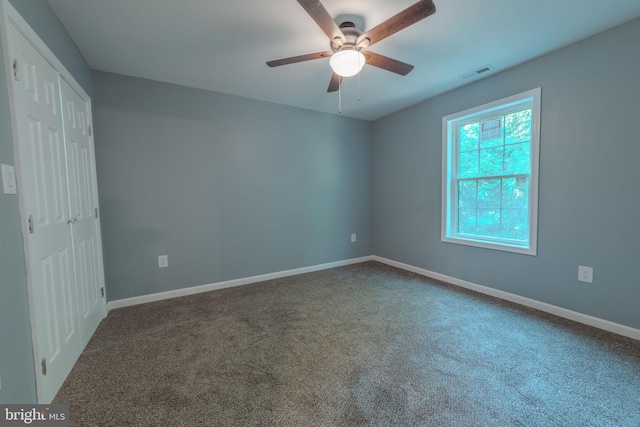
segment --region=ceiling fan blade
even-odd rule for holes
[[[339,90],[340,82],[340,76],[338,75],[334,72],[331,77],[331,78],[327,92],[334,92]]]
[[[405,76],[414,68],[414,66],[370,51],[365,52],[366,64],[370,65]]]
[[[316,59],[322,59],[320,58],[330,57],[334,53],[330,51],[326,51],[324,52],[320,52],[281,59],[267,62],[266,64],[270,67],[275,67],[295,63]]]
[[[421,0],[408,8],[361,35],[358,39],[358,45],[365,39],[369,39],[368,47],[427,17],[435,13],[436,9],[435,5],[432,0]]]
[[[316,23],[323,31],[327,35],[332,42],[337,38],[342,42],[346,41],[346,38],[331,16],[319,0],[298,0],[298,2],[306,11]]]

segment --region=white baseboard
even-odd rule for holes
[[[638,340],[640,340],[640,330],[591,316],[542,302],[503,291],[459,279],[403,263],[377,256],[371,256],[372,260],[448,283],[522,305],[601,329]]]
[[[111,301],[107,305],[108,311],[119,308],[141,304],[195,294],[216,290],[259,282],[290,276],[339,267],[373,260],[373,256],[365,256],[367,257],[356,258],[306,267],[237,279],[209,284],[186,288],[139,296]]]
[[[168,299],[264,281],[354,264],[370,261],[375,261],[468,289],[484,294],[532,308],[604,330],[635,339],[640,341],[640,330],[584,314],[535,300],[467,281],[378,256],[362,257],[300,268],[203,285],[117,300],[111,301],[106,305],[108,310]]]

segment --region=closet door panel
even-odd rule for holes
[[[89,106],[61,77],[60,82],[65,129],[71,210],[74,220],[72,229],[76,271],[78,302],[82,344],[86,345],[103,317],[103,310],[101,290],[102,284],[102,260],[97,213],[97,195],[95,181],[96,177],[93,157],[93,141],[88,127]]]

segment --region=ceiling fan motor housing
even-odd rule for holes
[[[367,46],[369,39],[365,38],[359,44],[358,41],[363,32],[357,29],[354,23],[346,20],[345,22],[341,23],[339,27],[347,40],[344,42],[338,38],[334,39],[330,44],[332,51],[335,53],[345,50],[354,50],[359,51]]]

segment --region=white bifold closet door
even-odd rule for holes
[[[80,322],[81,344],[84,349],[104,315],[102,295],[103,289],[103,274],[101,240],[99,235],[97,188],[93,146],[88,123],[88,105],[63,79],[59,78],[61,92],[64,136],[67,156],[67,172],[69,188],[69,200],[73,249],[77,287],[78,313]]]
[[[89,126],[90,114],[90,102],[81,98],[25,36],[11,22],[7,27],[7,36],[13,69],[12,84],[15,133],[17,140],[16,158],[23,215],[33,339],[39,402],[50,403],[106,313],[103,296],[104,286],[93,142]]]

